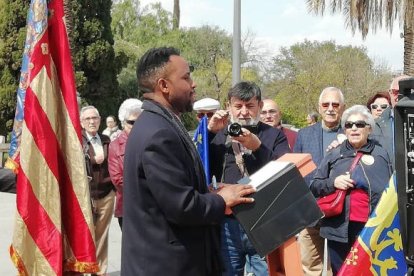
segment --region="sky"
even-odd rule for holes
[[[403,71],[403,40],[400,36],[401,29],[396,21],[392,34],[384,29],[378,31],[374,34],[370,32],[364,41],[361,34],[357,32],[353,36],[351,30],[345,28],[344,17],[340,14],[331,15],[329,11],[322,16],[311,14],[307,11],[306,0],[241,0],[241,23],[242,35],[248,31],[254,34],[257,45],[265,52],[276,55],[281,47],[288,47],[296,43],[302,42],[306,39],[312,41],[322,41],[333,40],[338,45],[366,46],[369,57],[378,64],[386,64],[394,71]],[[203,25],[216,25],[231,34],[233,29],[233,0],[180,0],[181,14],[180,27],[199,27]],[[141,0],[141,5],[157,2],[161,2],[162,7],[172,13],[174,0]]]

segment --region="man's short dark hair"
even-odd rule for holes
[[[229,90],[228,95],[228,101],[230,101],[232,97],[239,99],[243,101],[248,101],[255,97],[259,101],[261,101],[261,89],[255,83],[251,82],[239,82]]]
[[[136,72],[137,76],[139,90],[143,93],[153,92],[155,86],[158,79],[164,76],[166,72],[166,65],[169,61],[171,56],[175,55],[179,57],[180,53],[178,49],[171,47],[162,47],[160,48],[153,48],[147,51],[140,59],[137,64],[137,68]]]

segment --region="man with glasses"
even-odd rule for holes
[[[260,88],[253,82],[240,82],[230,89],[228,93],[228,110],[219,110],[213,115],[208,125],[210,146],[210,175],[216,177],[221,183],[235,183],[242,178],[254,173],[270,161],[276,159],[286,153],[290,152],[286,137],[280,130],[260,122],[260,112],[263,105]],[[233,215],[226,215],[221,228],[221,251],[226,271],[222,275],[241,276],[251,273],[257,276],[263,276],[268,275],[267,264],[264,258],[260,257],[249,240],[243,228]],[[242,126],[242,133],[236,137],[229,130],[229,124],[237,123]]]
[[[81,125],[83,129],[82,134],[82,139],[85,157],[88,176],[91,179],[89,183],[95,234],[95,238],[96,254],[99,266],[101,270],[97,275],[106,275],[108,260],[108,236],[111,219],[113,214],[115,198],[114,185],[112,184],[108,170],[108,149],[110,142],[110,137],[98,133],[101,118],[97,109],[93,106],[86,106],[81,109],[80,114]]]
[[[281,120],[282,114],[282,113],[279,107],[275,101],[270,99],[264,99],[263,102],[263,107],[260,113],[260,117],[262,122],[276,128],[280,129],[284,133],[287,138],[290,149],[293,149],[297,136],[297,132],[288,128],[282,126]]]
[[[389,155],[391,162],[392,160],[393,167],[395,167],[394,148],[394,114],[393,109],[398,101],[399,89],[399,81],[411,77],[406,75],[401,75],[394,78],[391,83],[389,91],[391,102],[391,107],[386,109],[382,112],[381,116],[375,120],[375,126],[371,135],[371,138],[377,140],[380,145],[386,150]]]
[[[318,166],[321,162],[327,152],[328,146],[337,140],[342,140],[343,132],[340,126],[341,117],[345,107],[344,97],[340,89],[333,87],[327,87],[321,93],[319,99],[319,110],[322,120],[315,124],[299,130],[296,142],[293,151],[297,153],[311,153],[313,162]],[[324,250],[324,241],[319,234],[319,225],[314,227],[308,227],[301,232],[298,239],[301,250],[302,264],[305,275],[322,275]],[[305,177],[305,181],[309,186],[314,175],[315,170]],[[329,275],[331,274],[329,265]]]
[[[205,115],[210,119],[219,108],[220,110],[220,102],[214,99],[210,98],[204,98],[194,102],[193,109],[197,114],[197,118],[199,122]]]

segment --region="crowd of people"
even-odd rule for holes
[[[80,112],[85,160],[89,181],[94,223],[97,260],[101,270],[97,275],[106,275],[108,259],[108,232],[112,216],[117,217],[123,235],[121,267],[122,275],[241,275],[269,275],[266,259],[258,255],[243,228],[232,213],[231,207],[241,204],[250,204],[254,200],[249,195],[256,191],[249,185],[236,184],[238,180],[254,173],[270,161],[290,152],[311,154],[317,169],[304,178],[316,199],[340,190],[346,191],[345,205],[340,215],[324,218],[300,232],[297,238],[300,248],[303,271],[305,275],[336,275],[356,238],[376,205],[393,171],[394,166],[393,127],[393,108],[398,100],[398,81],[409,76],[398,76],[391,83],[390,90],[377,92],[363,105],[357,105],[346,108],[344,95],[338,87],[327,87],[321,91],[318,103],[318,111],[307,114],[308,126],[297,131],[282,124],[282,111],[275,101],[264,97],[259,86],[252,82],[239,82],[228,91],[226,109],[216,99],[206,98],[195,101],[196,84],[191,77],[191,67],[175,48],[154,48],[145,53],[137,64],[137,76],[139,88],[143,93],[143,102],[137,99],[127,99],[120,105],[118,117],[122,130],[118,126],[116,117],[111,115],[106,118],[107,128],[99,134],[101,118],[98,110],[92,106],[83,107]],[[208,116],[208,137],[210,164],[209,174],[218,180],[218,187],[212,187],[206,183],[202,161],[187,130],[180,119],[180,115],[194,110],[198,119]],[[234,136],[227,134],[230,123],[238,123],[243,127],[240,135]],[[8,184],[7,191],[16,191]],[[244,126],[255,126],[254,130]]]

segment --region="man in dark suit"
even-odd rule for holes
[[[226,185],[220,184],[220,188],[214,192],[209,192],[205,178],[202,163],[194,145],[179,117],[182,113],[191,111],[195,98],[195,84],[190,75],[190,67],[184,58],[180,56],[178,50],[171,48],[159,48],[150,50],[144,54],[138,63],[137,74],[139,88],[144,94],[143,112],[135,123],[127,142],[124,161],[124,211],[121,272],[124,276],[147,275],[196,275],[200,276],[221,275],[222,267],[220,261],[218,226],[229,208],[237,204],[252,202],[251,198],[244,197],[255,191],[250,185]]]
[[[319,110],[322,120],[315,124],[299,130],[296,142],[293,151],[297,153],[311,153],[313,162],[318,166],[321,162],[325,155],[329,146],[339,140],[345,139],[340,126],[341,117],[345,107],[344,97],[340,89],[333,87],[327,87],[321,93],[319,99]],[[299,234],[299,242],[301,249],[302,264],[305,275],[322,275],[323,263],[323,245],[324,241],[319,235],[319,226],[306,228]],[[309,186],[316,170],[305,177],[305,181]]]
[[[370,136],[372,138],[376,140],[387,152],[393,165],[393,168],[395,168],[394,140],[394,107],[398,101],[399,89],[399,81],[406,79],[411,77],[403,74],[394,78],[391,83],[389,91],[391,102],[391,106],[384,110],[382,114],[375,121],[376,124]]]
[[[210,175],[214,175],[223,182],[230,183],[235,183],[242,178],[254,173],[270,161],[276,159],[286,153],[290,152],[286,137],[281,130],[260,122],[260,111],[263,105],[260,88],[256,84],[249,82],[240,82],[230,89],[228,96],[228,111],[224,110],[217,111],[210,120],[208,125],[210,146]],[[223,222],[221,231],[222,255],[226,270],[225,275],[244,275],[246,265],[246,274],[252,273],[257,276],[268,275],[267,264],[264,258],[261,258],[253,247],[240,223],[231,215],[227,215]],[[243,128],[240,136],[231,136],[227,131],[229,123],[238,123],[242,126],[249,126],[250,130]],[[256,130],[250,128],[254,126]]]

